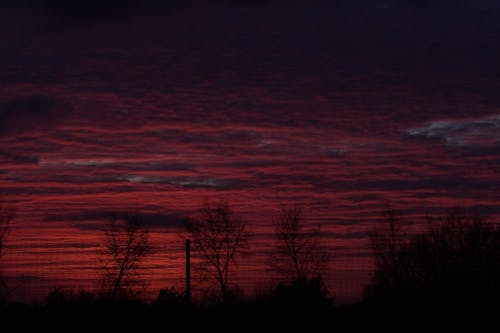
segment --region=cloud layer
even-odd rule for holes
[[[382,1],[372,7],[336,6],[320,1],[306,7],[275,0],[258,6],[202,5],[178,7],[167,17],[143,12],[132,20],[105,20],[99,24],[67,25],[36,11],[23,13],[28,19],[20,26],[14,9],[2,21],[0,63],[0,186],[2,197],[19,211],[15,229],[7,246],[9,276],[38,276],[44,288],[61,279],[74,286],[86,285],[95,280],[93,264],[100,240],[99,226],[106,218],[104,212],[141,209],[154,228],[154,237],[163,250],[152,260],[154,285],[172,283],[164,279],[166,266],[173,269],[172,276],[180,276],[179,220],[210,198],[227,198],[248,221],[257,235],[253,246],[260,255],[242,265],[242,284],[263,275],[263,257],[268,249],[271,220],[281,204],[297,203],[305,207],[310,223],[320,223],[329,236],[329,245],[335,252],[331,282],[341,298],[357,299],[371,269],[367,236],[388,200],[395,202],[413,219],[417,230],[424,215],[459,203],[497,218],[500,214],[498,206],[499,122],[500,90],[497,33],[498,23],[482,11],[483,2],[474,10],[450,16],[444,11],[415,9]]]

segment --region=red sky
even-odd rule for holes
[[[168,8],[152,1],[120,10],[99,7],[98,3],[81,1],[74,7],[43,6],[43,2],[3,6],[0,35],[0,189],[4,201],[18,212],[6,245],[3,268],[10,282],[19,285],[16,297],[38,299],[52,286],[90,287],[95,281],[96,254],[101,243],[99,230],[109,212],[141,209],[153,232],[152,236],[159,249],[147,277],[153,289],[179,282],[183,244],[178,237],[181,218],[208,199],[227,198],[252,227],[256,255],[240,260],[238,281],[247,287],[265,279],[263,264],[270,224],[280,206],[295,203],[303,206],[310,223],[320,223],[333,254],[328,282],[343,302],[358,299],[371,271],[368,235],[388,200],[407,215],[416,231],[426,213],[441,212],[455,204],[478,209],[492,220],[499,220],[500,102],[498,23],[499,6],[492,1],[428,4],[416,4],[410,1],[379,1],[344,4],[269,1],[260,3],[182,2]]]

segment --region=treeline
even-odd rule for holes
[[[244,252],[249,253],[252,235],[248,227],[247,221],[237,214],[229,202],[221,201],[206,201],[201,208],[189,215],[184,224],[186,236],[192,245],[192,251],[197,258],[195,269],[204,273],[204,284],[197,279],[196,288],[204,297],[193,300],[190,290],[191,282],[188,276],[184,290],[168,287],[160,290],[151,305],[167,307],[184,307],[202,303],[214,305],[240,305],[246,301],[242,296],[241,289],[233,280],[235,260]],[[156,252],[155,245],[150,241],[149,230],[142,217],[139,210],[131,213],[121,214],[112,214],[107,220],[102,231],[104,235],[103,250],[97,261],[101,275],[95,292],[84,290],[77,291],[69,289],[56,287],[45,298],[46,307],[56,308],[111,304],[138,304],[144,301],[142,294],[146,287],[141,274],[147,269],[146,259]],[[282,208],[273,220],[274,238],[269,251],[268,264],[276,279],[270,281],[269,286],[259,297],[277,303],[315,306],[319,304],[323,306],[332,304],[333,300],[324,281],[328,257],[319,228],[308,224],[301,208],[296,206]],[[7,235],[14,213],[0,204],[0,225],[3,229],[2,240]],[[1,288],[0,301],[6,305],[11,290],[5,283],[0,273]]]
[[[412,234],[408,227],[411,223],[396,209],[388,208],[370,236],[375,266],[371,282],[365,289],[364,306],[375,306],[379,309],[412,308],[424,309],[485,307],[500,308],[500,228],[479,215],[458,207],[438,216],[428,216],[425,227],[417,234]],[[246,222],[227,201],[207,202],[186,220],[185,229],[193,248],[209,278],[204,292],[210,304],[226,307],[241,307],[257,305],[262,308],[334,311],[334,296],[325,283],[326,268],[330,258],[321,230],[307,222],[299,206],[283,207],[273,221],[274,237],[269,249],[268,264],[278,278],[264,293],[251,299],[242,299],[232,278],[235,260],[243,253],[251,250],[251,235]],[[45,297],[46,308],[82,308],[125,305],[146,306],[137,291],[141,285],[141,270],[145,269],[144,262],[155,250],[139,211],[121,216],[113,215],[106,223],[99,292],[75,291],[56,287]],[[156,309],[168,308],[177,311],[202,306],[191,297],[189,279],[183,291],[172,287],[159,290],[157,297],[147,306]],[[11,211],[0,205],[0,260],[2,241],[14,216]],[[7,304],[9,289],[2,278],[2,301]]]
[[[428,216],[423,232],[408,238],[407,222],[398,210],[388,209],[385,213],[384,224],[378,227],[371,237],[375,263],[375,268],[371,284],[365,289],[365,297],[368,301],[401,304],[428,304],[428,306],[458,306],[462,307],[487,305],[498,307],[500,303],[500,229],[498,225],[488,222],[477,213],[471,213],[457,206],[442,216]]]

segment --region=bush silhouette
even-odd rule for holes
[[[325,308],[331,306],[334,298],[329,297],[329,291],[321,278],[300,278],[288,283],[279,283],[271,295],[271,304],[287,308]]]
[[[158,307],[177,308],[181,308],[189,306],[189,301],[185,293],[179,292],[174,287],[168,288],[160,289],[158,296],[154,301],[153,299],[152,305]]]
[[[95,304],[97,300],[97,296],[93,293],[88,291],[81,290],[77,292],[71,290],[58,287],[51,290],[45,298],[45,303],[48,308],[55,308],[60,309],[65,308],[84,307],[88,307]]]

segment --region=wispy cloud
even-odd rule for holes
[[[88,160],[84,159],[78,160],[80,159],[74,160],[63,160],[55,159],[57,160],[45,159],[41,159],[39,163],[40,165],[45,167],[56,166],[83,166],[81,167],[88,166],[108,166],[116,164],[116,161],[113,159],[102,159]]]
[[[145,170],[152,171],[156,170],[167,171],[174,171],[178,170],[191,171],[195,170],[194,166],[185,162],[174,160],[170,160],[163,158],[156,158],[153,156],[148,158],[118,158],[100,159],[102,158],[78,159],[42,158],[39,162],[40,166],[47,168],[98,168],[114,170]]]
[[[175,177],[165,176],[143,175],[129,175],[127,176],[121,176],[116,179],[121,180],[125,180],[132,183],[152,183],[165,184],[188,188],[206,187],[211,188],[229,188],[232,184],[230,181],[221,179],[206,177]]]
[[[345,148],[330,148],[325,151],[327,156],[332,157],[340,157],[346,155],[348,152],[349,151]]]
[[[457,146],[487,146],[500,143],[500,114],[493,116],[475,119],[455,120],[437,120],[429,123],[422,127],[408,129],[407,132],[410,136],[421,137],[431,139],[444,140],[447,144]]]

